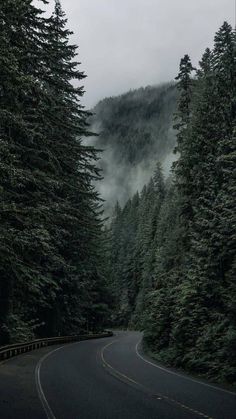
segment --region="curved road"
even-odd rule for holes
[[[95,340],[85,341],[57,347],[46,348],[14,358],[0,365],[0,419],[147,419],[195,419],[199,418],[216,419],[235,419],[236,405],[236,395],[229,391],[161,367],[142,354],[140,346],[141,334],[137,332],[117,332],[114,337]]]

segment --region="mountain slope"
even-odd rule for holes
[[[104,150],[101,157],[100,165],[103,170],[104,179],[99,187],[102,196],[106,201],[105,207],[109,211],[118,199],[122,205],[136,190],[140,190],[150,177],[157,161],[161,161],[164,167],[164,171],[168,173],[173,157],[173,150],[176,140],[173,128],[173,114],[176,108],[177,92],[174,83],[162,84],[164,85],[142,88],[132,91],[117,97],[107,98],[98,103],[93,110],[94,114],[91,121],[94,132],[100,133],[99,137],[91,138],[92,143],[98,148]]]

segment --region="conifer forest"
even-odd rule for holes
[[[225,21],[214,36],[214,48],[205,50],[196,69],[188,54],[181,58],[174,82],[129,92],[121,97],[103,99],[94,109],[87,111],[83,105],[83,81],[85,77],[77,47],[71,43],[71,32],[60,1],[56,0],[54,12],[50,16],[43,12],[48,1],[14,0],[0,0],[0,307],[0,346],[45,337],[70,335],[109,328],[144,331],[144,351],[164,365],[181,369],[223,383],[236,384],[236,214],[235,209],[236,187],[236,34],[231,25]],[[144,187],[128,188],[131,175],[135,177],[134,168],[144,163],[149,169]],[[114,167],[123,167],[118,180],[119,190],[114,185],[111,200],[105,203],[100,188],[117,176]],[[162,163],[169,154],[174,156],[167,174]],[[115,166],[110,166],[105,148],[110,144],[113,150],[112,159]],[[96,130],[97,120],[102,121],[102,128]]]

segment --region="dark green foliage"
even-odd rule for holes
[[[101,134],[93,140],[97,148],[104,150],[100,163],[104,177],[101,192],[108,202],[104,204],[110,215],[113,211],[109,208],[114,206],[117,198],[123,206],[128,198],[134,194],[137,188],[141,189],[151,176],[154,170],[156,161],[162,162],[166,159],[172,158],[173,149],[176,144],[176,137],[172,125],[172,120],[176,107],[178,92],[174,83],[166,84],[138,89],[117,97],[104,99],[93,109],[94,115],[91,120],[95,130]],[[167,162],[166,166],[172,164]]]
[[[158,216],[165,193],[165,188],[161,168],[158,163],[155,172],[148,185],[144,187],[140,195],[136,193],[133,198],[126,203],[125,207],[121,210],[119,204],[116,205],[110,228],[110,233],[111,245],[109,258],[110,264],[110,279],[112,286],[117,309],[114,313],[114,322],[120,325],[127,325],[129,323],[136,327],[142,320],[142,316],[145,305],[145,295],[151,290],[153,281],[152,274],[155,257],[155,234],[158,221]]]
[[[84,89],[72,87],[72,80],[81,81],[84,77],[75,61],[76,47],[69,44],[69,32],[66,28],[66,20],[59,1],[56,1],[55,11],[49,19],[44,18],[42,12],[34,6],[31,0],[2,0],[0,8],[0,169],[1,174],[0,243],[0,342],[16,341],[36,336],[76,333],[88,327],[96,328],[101,326],[107,306],[103,298],[105,286],[101,255],[103,245],[100,216],[100,199],[91,182],[99,178],[99,172],[96,166],[97,154],[95,150],[82,144],[81,137],[89,135],[86,120],[88,116],[79,103]]]
[[[158,147],[162,158],[166,151],[171,151],[175,143],[175,139],[168,136],[168,130],[171,126],[172,116],[175,109],[177,96],[175,85],[170,83],[161,86],[153,87],[147,87],[132,91],[118,97],[103,99],[94,109],[93,123],[101,123],[101,134],[98,139],[99,146],[106,147],[111,144],[117,153],[117,163],[124,159],[124,163],[138,164],[145,158],[149,157],[151,152]]]
[[[134,235],[127,235],[116,249],[119,254],[119,266],[123,267],[128,254],[128,249],[135,249],[129,258],[129,266],[136,266],[133,290],[136,300],[129,305],[126,311],[126,322],[143,329],[146,348],[159,360],[171,365],[183,368],[222,382],[236,383],[236,288],[235,279],[236,219],[235,215],[236,181],[236,43],[235,33],[229,24],[225,23],[216,34],[213,51],[206,49],[194,78],[191,74],[194,70],[187,54],[181,61],[178,78],[179,104],[175,120],[178,159],[173,166],[173,179],[169,179],[164,186],[158,170],[147,186],[143,188],[138,207],[138,226]],[[120,227],[130,223],[130,203],[123,210],[119,209],[119,217],[115,218],[111,227],[112,234],[116,237],[122,232]],[[121,269],[116,280],[116,292],[120,302],[127,291],[130,277]],[[120,223],[116,231],[112,228],[119,219]],[[157,178],[159,187],[155,190],[155,182]],[[126,250],[121,254],[121,247]]]

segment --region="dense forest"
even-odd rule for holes
[[[99,136],[92,138],[91,143],[103,151],[99,165],[102,170],[103,180],[98,186],[102,196],[105,200],[105,211],[110,215],[117,199],[123,205],[136,191],[141,189],[151,176],[157,160],[163,162],[165,172],[169,171],[173,158],[173,150],[176,144],[176,136],[173,127],[173,114],[176,110],[178,91],[174,83],[167,83],[159,86],[150,86],[130,91],[122,95],[105,99],[99,102],[92,110],[93,114],[90,121],[94,131],[99,133]]]
[[[235,206],[236,190],[236,42],[235,33],[229,24],[225,23],[216,34],[213,49],[206,49],[197,69],[193,68],[188,54],[181,60],[177,83],[179,97],[174,127],[177,132],[177,144],[175,148],[178,158],[173,164],[171,176],[165,181],[159,161],[153,175],[141,192],[135,194],[122,208],[117,202],[110,225],[106,233],[110,240],[107,249],[109,264],[109,278],[116,309],[112,318],[115,324],[144,330],[144,346],[159,361],[222,381],[235,382],[236,378],[236,224]]]
[[[77,47],[70,44],[70,34],[60,1],[56,0],[53,14],[48,16],[30,0],[1,0],[0,11],[0,303],[0,345],[45,336],[63,335],[102,329],[104,325],[134,328],[144,331],[144,347],[152,356],[168,365],[181,368],[221,381],[236,383],[236,258],[236,224],[235,205],[236,185],[236,35],[226,21],[216,34],[213,49],[206,49],[196,70],[187,54],[181,61],[176,82],[132,91],[119,97],[105,99],[95,107],[93,116],[82,107],[81,100],[84,92],[81,86],[85,77],[77,61]],[[118,197],[110,222],[104,221],[103,202],[98,191],[104,192],[107,199],[106,212]],[[166,177],[166,159],[174,160],[170,176]],[[134,193],[143,183],[147,179],[142,191]],[[40,0],[41,7],[45,8],[48,1]],[[99,164],[100,149],[104,149],[102,160]],[[93,137],[93,129],[100,133],[100,137]],[[101,167],[105,178],[102,183]]]
[[[80,104],[83,88],[74,86],[74,80],[81,84],[85,75],[78,70],[76,47],[69,42],[70,33],[59,0],[55,1],[55,10],[51,17],[46,17],[42,10],[34,6],[32,0],[1,0],[0,9],[0,189],[1,196],[0,211],[0,344],[26,340],[34,337],[68,334],[101,327],[107,308],[107,293],[103,270],[102,247],[101,202],[93,184],[101,176],[96,166],[97,154],[93,147],[84,146],[80,138],[90,135],[87,124],[88,115]],[[47,1],[41,0],[41,6],[47,5]]]

